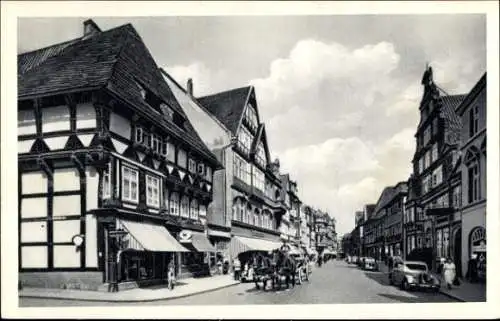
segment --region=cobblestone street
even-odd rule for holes
[[[279,292],[256,290],[253,283],[246,283],[203,294],[177,299],[161,301],[133,303],[117,303],[35,299],[21,298],[20,307],[47,306],[92,306],[115,305],[232,305],[257,304],[328,304],[339,303],[343,304],[350,303],[381,303],[456,302],[440,293],[412,292],[401,291],[398,287],[389,285],[387,275],[381,272],[375,272],[363,271],[353,265],[349,265],[342,261],[331,261],[320,268],[316,268],[312,273],[310,281],[289,290],[283,290]]]

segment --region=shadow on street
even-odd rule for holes
[[[365,274],[368,278],[373,280],[378,283],[384,286],[391,286],[389,282],[389,280],[387,274],[382,272],[365,272]]]

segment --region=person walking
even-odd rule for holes
[[[239,281],[240,277],[241,269],[241,263],[237,257],[233,260],[234,278],[237,281]]]
[[[175,285],[175,273],[174,262],[172,261],[170,261],[168,265],[167,280],[168,283],[167,286],[169,290],[173,290]]]
[[[456,267],[451,258],[449,257],[448,257],[445,262],[443,266],[443,275],[448,289],[450,290],[452,289],[452,285],[455,279],[456,275]]]

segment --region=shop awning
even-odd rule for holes
[[[188,249],[194,249],[195,251],[202,252],[216,252],[216,248],[210,243],[206,235],[202,233],[198,232],[191,232],[191,237],[188,243],[181,242],[182,246],[183,245]]]
[[[282,246],[282,243],[262,239],[258,239],[245,237],[241,236],[234,236],[230,243],[229,250],[232,257],[234,257],[241,253],[248,251],[264,251],[268,252],[276,249]]]
[[[135,222],[119,219],[117,228],[124,228],[122,229],[129,233],[123,237],[127,249],[131,249],[143,251],[166,252],[190,252],[186,248],[181,245],[169,232],[164,226],[143,222]]]

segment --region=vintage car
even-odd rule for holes
[[[439,291],[441,284],[439,278],[431,274],[429,271],[426,263],[417,261],[404,261],[402,262],[396,262],[392,271],[392,276],[390,279],[391,284],[395,284],[400,286],[400,288],[406,291],[413,289],[422,289],[431,290],[436,292]]]
[[[365,270],[378,271],[378,264],[374,258],[370,257],[365,257],[364,259],[364,263],[362,267]]]

